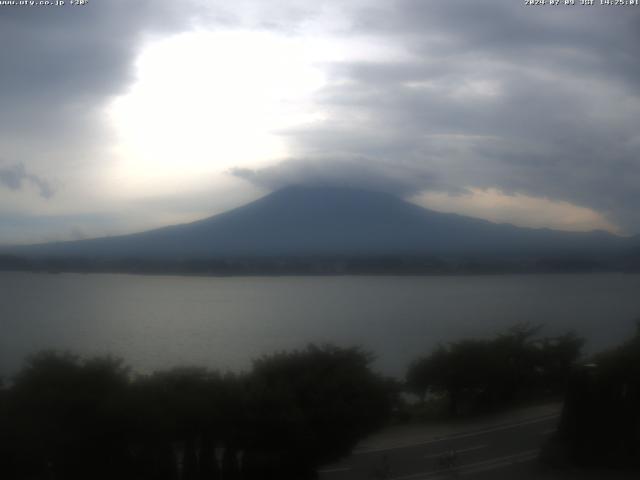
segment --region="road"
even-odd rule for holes
[[[541,478],[538,471],[537,459],[541,445],[549,435],[555,431],[559,417],[556,413],[510,423],[488,427],[478,430],[458,432],[447,436],[408,444],[387,446],[358,451],[342,462],[320,469],[319,474],[321,480],[434,480],[461,477],[472,479],[510,479]],[[452,449],[457,452],[457,460],[453,468],[440,467],[438,459]]]

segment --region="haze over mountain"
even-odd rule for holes
[[[459,255],[511,257],[585,256],[598,257],[623,254],[636,244],[635,240],[600,231],[586,233],[524,228],[456,215],[431,211],[407,202],[389,194],[338,187],[310,187],[292,186],[277,191],[249,204],[222,214],[191,223],[171,226],[130,235],[16,247],[9,249],[11,253],[31,257],[55,257],[101,259],[133,258],[167,260],[202,259],[235,257],[368,256],[384,255],[446,256]]]

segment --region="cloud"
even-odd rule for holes
[[[3,112],[0,118],[0,143],[3,155],[9,158],[22,158],[33,169],[61,177],[93,175],[108,168],[108,154],[113,138],[103,114],[103,108],[113,97],[124,91],[134,78],[134,61],[143,43],[155,35],[165,35],[187,28],[201,12],[196,1],[171,2],[111,0],[107,2],[92,2],[83,7],[3,8],[0,17],[0,44],[8,47],[0,49],[0,85],[0,102]]]
[[[400,196],[408,196],[416,194],[426,188],[434,190],[452,190],[441,184],[434,173],[422,168],[411,166],[402,167],[393,162],[382,161],[363,157],[334,155],[295,159],[286,159],[275,165],[258,169],[236,168],[230,170],[231,174],[268,190],[275,190],[292,185],[324,186],[329,185],[388,192]]]
[[[51,203],[91,208],[89,198],[104,193],[104,180],[117,160],[110,154],[115,141],[104,117],[104,107],[117,96],[124,94],[136,79],[135,59],[150,39],[161,38],[199,26],[208,29],[224,28],[265,29],[317,45],[328,45],[321,68],[328,82],[312,99],[318,120],[277,133],[285,140],[289,156],[270,166],[232,169],[231,174],[268,190],[290,184],[337,184],[385,191],[408,197],[424,192],[438,192],[443,204],[458,205],[455,195],[484,191],[503,192],[505,202],[524,197],[572,205],[594,213],[579,224],[586,229],[590,220],[640,234],[640,156],[640,133],[636,130],[640,111],[640,9],[569,6],[534,8],[509,0],[430,2],[419,0],[377,0],[326,1],[315,7],[292,0],[220,2],[149,0],[111,0],[77,8],[3,8],[0,17],[0,42],[11,47],[0,50],[0,105],[0,147],[5,158],[23,159],[24,163],[2,168],[0,182],[6,191],[32,186],[44,197],[54,194],[47,179],[56,179],[57,193]],[[214,187],[212,196],[192,196],[183,209],[198,213],[224,204],[225,193],[216,198]],[[475,214],[491,217],[491,204],[480,202]],[[23,211],[41,213],[38,201]],[[519,210],[523,216],[533,216],[533,208]],[[118,210],[105,204],[93,210]]]
[[[453,196],[448,194],[436,192],[430,192],[410,198],[413,202],[430,209],[467,215],[474,217],[479,216],[498,223],[510,223],[518,226],[540,228],[544,227],[562,230],[581,231],[606,230],[615,233],[620,233],[617,227],[609,222],[600,214],[584,207],[579,207],[566,202],[552,201],[547,198],[531,197],[519,194],[507,195],[495,189],[473,189],[463,194]]]
[[[210,20],[201,0],[168,1],[160,0],[110,0],[91,2],[83,7],[65,7],[20,8],[0,7],[0,43],[6,47],[0,50],[0,103],[2,107],[0,118],[0,150],[4,158],[20,159],[24,164],[4,166],[0,185],[6,188],[0,202],[4,214],[56,215],[62,223],[67,216],[113,211],[117,215],[117,207],[110,203],[116,194],[106,187],[107,180],[119,160],[113,150],[115,138],[104,109],[116,96],[123,94],[135,79],[136,71],[135,60],[146,42],[191,28],[199,22]],[[10,190],[26,186],[34,186],[43,197],[51,199],[45,207],[37,198],[26,195],[10,195]],[[55,179],[56,191],[54,196],[50,181],[45,179]],[[0,239],[9,238],[7,230],[3,228]],[[25,239],[34,234],[25,227]],[[42,227],[54,229],[51,222]],[[90,230],[97,231],[93,223]]]
[[[48,181],[34,174],[28,172],[22,163],[18,163],[7,167],[0,167],[0,185],[11,190],[21,190],[25,184],[30,184],[36,187],[40,196],[46,199],[52,198],[54,194],[54,190]]]
[[[337,62],[326,66],[331,83],[315,97],[325,120],[286,132],[294,160],[246,176],[265,185],[277,185],[286,181],[317,177],[327,180],[332,176],[306,159],[332,151],[359,161],[327,164],[337,182],[358,184],[372,167],[378,185],[389,181],[389,189],[402,192],[393,176],[409,172],[428,172],[427,176],[410,177],[408,191],[433,190],[435,177],[438,190],[496,189],[510,195],[518,194],[568,203],[591,210],[629,233],[640,233],[640,211],[635,207],[640,201],[640,136],[636,126],[640,111],[640,53],[635,46],[640,38],[640,11],[581,6],[532,9],[511,1],[435,2],[400,0],[383,5],[372,2],[360,9],[353,22],[351,34],[378,38],[404,49],[405,57],[380,61],[357,61]]]

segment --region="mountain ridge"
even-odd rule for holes
[[[205,259],[231,257],[265,257],[353,255],[366,256],[379,255],[430,256],[464,255],[492,257],[510,256],[586,256],[597,257],[621,254],[637,244],[637,239],[621,237],[605,231],[575,232],[520,227],[451,213],[436,212],[405,201],[390,194],[343,187],[320,187],[290,186],[274,192],[243,206],[197,221],[163,227],[133,234],[72,241],[37,244],[3,249],[5,253],[34,257],[66,257],[100,259],[133,258],[154,259]]]

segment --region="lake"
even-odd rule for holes
[[[525,321],[546,325],[542,333],[553,335],[573,329],[587,339],[586,349],[591,352],[619,343],[635,331],[634,319],[640,317],[640,275],[617,274],[378,277],[351,276],[317,277],[193,277],[104,274],[40,274],[0,272],[0,375],[9,375],[18,369],[26,355],[45,348],[68,349],[83,355],[112,354],[123,358],[135,371],[144,372],[179,365],[198,365],[237,371],[249,368],[253,358],[279,350],[303,347],[310,342],[360,346],[376,354],[375,368],[386,374],[401,376],[411,360],[431,350],[435,345],[469,336],[489,336],[512,324]]]

